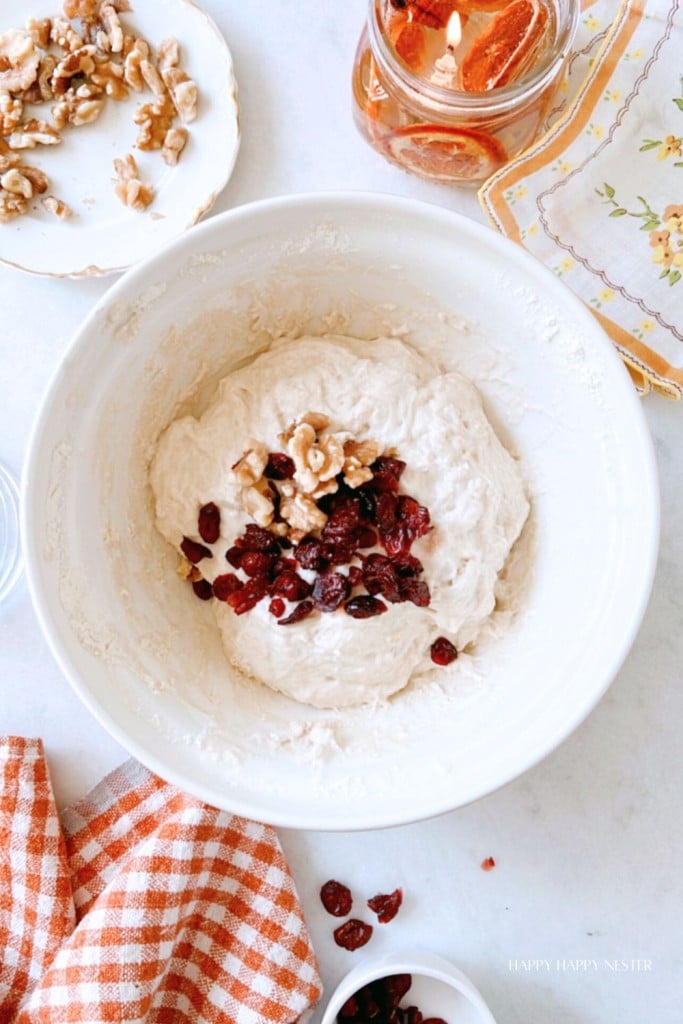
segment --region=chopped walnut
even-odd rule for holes
[[[100,8],[99,13],[100,19],[102,23],[108,44],[107,48],[113,53],[120,53],[123,48],[123,32],[116,8],[112,3],[103,3]]]
[[[33,186],[29,179],[23,174],[19,168],[14,168],[5,172],[0,178],[0,185],[3,189],[16,195],[22,196],[26,199],[33,198]]]
[[[52,78],[53,73],[57,64],[57,59],[53,54],[49,53],[41,57],[37,78],[28,90],[23,93],[24,102],[38,104],[53,99]]]
[[[155,64],[149,59],[143,59],[140,64],[140,71],[147,86],[159,101],[164,101],[167,95],[166,88],[157,68]]]
[[[56,66],[52,76],[52,88],[55,95],[64,94],[70,86],[73,78],[78,77],[88,78],[95,69],[95,62],[94,57],[97,49],[89,43],[71,52],[61,61]]]
[[[98,11],[100,0],[64,0],[63,8],[65,16],[71,19],[91,19],[96,17]]]
[[[123,65],[110,61],[104,61],[97,64],[90,80],[109,96],[116,100],[124,100],[129,94],[128,88],[124,79],[124,70]]]
[[[31,149],[38,145],[51,146],[61,142],[61,136],[58,130],[47,122],[33,118],[17,127],[9,136],[7,140],[11,149],[16,150]]]
[[[35,45],[45,50],[51,41],[51,37],[52,23],[50,18],[41,19],[29,18],[26,24],[26,30],[31,36]]]
[[[176,568],[176,573],[181,579],[195,582],[202,578],[201,572],[195,565],[185,558],[182,558]]]
[[[250,438],[248,442],[249,446],[242,456],[232,468],[235,479],[242,487],[247,487],[257,483],[262,477],[267,463],[268,451],[266,445]]]
[[[280,504],[280,514],[288,523],[295,534],[300,537],[323,528],[327,520],[325,513],[319,508],[313,498],[297,492],[292,498],[285,498]]]
[[[318,412],[310,411],[299,417],[288,426],[286,430],[279,434],[279,438],[283,445],[287,445],[295,431],[296,427],[303,423],[308,423],[314,430],[317,433],[327,428],[330,422],[329,417],[325,414]]]
[[[90,86],[85,85],[76,90],[70,89],[52,108],[54,121],[57,128],[62,129],[68,124],[77,127],[93,122],[98,118],[104,108],[104,99],[97,95],[92,95]]]
[[[140,179],[137,164],[132,154],[127,154],[124,159],[115,158],[114,165],[118,180],[115,187],[116,195],[125,205],[137,211],[143,211],[149,206],[154,197],[154,190],[152,186],[144,185]]]
[[[0,92],[13,93],[20,93],[31,86],[37,76],[40,54],[36,51],[34,41],[30,33],[24,30],[12,29],[0,35]]]
[[[173,37],[169,37],[160,43],[157,52],[157,64],[161,73],[169,68],[178,66],[180,59],[180,47],[177,39]]]
[[[300,422],[288,443],[288,452],[295,464],[295,479],[301,490],[308,494],[313,494],[319,484],[333,480],[342,469],[344,462],[344,451],[342,443],[332,434],[318,436],[314,427],[309,422]]]
[[[175,114],[173,105],[167,97],[163,102],[143,104],[138,110],[134,119],[135,123],[139,125],[140,129],[136,141],[136,147],[144,151],[154,150],[162,148],[167,134],[172,126]]]
[[[274,506],[272,498],[269,494],[262,491],[256,486],[250,486],[242,489],[241,494],[241,498],[242,504],[245,510],[257,524],[263,527],[267,527],[272,523],[274,516]]]
[[[144,88],[145,81],[142,74],[141,67],[142,60],[149,60],[150,48],[147,42],[140,38],[136,38],[125,58],[124,67],[124,77],[127,84],[136,91],[139,92]]]
[[[18,216],[26,212],[28,208],[28,200],[22,196],[0,188],[0,223],[6,223]]]
[[[52,21],[50,33],[50,40],[69,53],[82,49],[84,45],[84,38],[77,32],[66,18],[61,16],[56,18]]]
[[[20,124],[23,113],[23,104],[22,99],[16,98],[5,92],[0,92],[0,136],[5,136],[9,134]]]
[[[344,443],[344,461],[343,468],[344,480],[353,490],[372,479],[373,473],[369,466],[382,454],[383,446],[378,442],[373,440],[357,441],[350,439]]]
[[[164,84],[169,92],[175,108],[184,123],[190,123],[196,118],[198,93],[197,86],[182,69],[174,66],[166,66],[161,71],[161,76]]]
[[[165,162],[169,165],[176,165],[187,142],[188,138],[188,132],[186,128],[182,127],[171,127],[165,136],[162,148],[162,156]]]
[[[73,211],[64,201],[52,195],[43,198],[41,202],[44,208],[49,212],[61,219],[67,219],[73,216]]]

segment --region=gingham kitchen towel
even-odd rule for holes
[[[274,829],[210,807],[168,785],[132,760],[113,772],[84,799],[58,816],[41,741],[14,737],[0,741],[0,1024],[148,1022],[168,1024],[184,1021],[247,1024],[296,1021],[318,1000],[321,991],[317,967],[293,883]]]

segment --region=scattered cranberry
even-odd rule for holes
[[[191,563],[196,564],[203,559],[207,557],[212,557],[212,552],[205,546],[186,537],[183,537],[180,548],[184,555]]]
[[[416,579],[413,577],[400,578],[398,582],[399,593],[401,601],[409,601],[420,607],[427,607],[430,603],[431,597],[428,585],[422,580]]]
[[[279,618],[283,616],[286,609],[285,601],[281,598],[277,597],[271,600],[269,604],[269,611],[274,617]]]
[[[215,578],[213,585],[213,592],[215,597],[221,601],[227,601],[230,595],[242,589],[244,585],[235,574],[229,573],[222,574]]]
[[[212,584],[203,578],[192,582],[192,587],[195,594],[200,599],[205,601],[211,599],[214,593]]]
[[[371,937],[373,932],[372,926],[358,919],[351,918],[333,931],[333,936],[337,945],[349,951],[353,951],[367,944]]]
[[[417,1006],[400,1007],[400,1003],[411,988],[413,977],[409,974],[401,974],[377,979],[365,985],[348,998],[338,1012],[336,1020],[340,1024],[402,1024],[445,1024],[442,1018],[432,1017],[425,1019]]]
[[[358,566],[350,566],[348,572],[348,577],[349,583],[352,588],[361,584],[362,584],[362,569]]]
[[[252,609],[266,595],[268,588],[268,581],[261,578],[249,580],[242,588],[234,591],[228,595],[227,601],[237,615],[241,615]]]
[[[334,612],[345,599],[349,596],[351,587],[348,579],[344,574],[328,570],[318,575],[314,582],[312,593],[314,607],[323,612]]]
[[[406,463],[401,460],[388,456],[384,456],[377,459],[371,466],[373,477],[370,482],[374,490],[381,491],[390,490],[397,491],[400,479],[406,467]]]
[[[362,577],[365,587],[370,595],[380,594],[388,601],[393,603],[401,601],[398,577],[394,567],[389,558],[382,554],[374,553],[368,556],[363,565],[362,572]]]
[[[445,666],[456,660],[458,653],[454,645],[446,637],[438,637],[432,644],[430,650],[432,661],[438,665]]]
[[[334,880],[329,880],[321,887],[320,894],[320,899],[328,913],[337,917],[343,917],[349,914],[351,910],[353,901],[350,889],[345,885]]]
[[[344,605],[344,609],[347,614],[358,619],[364,619],[373,617],[387,611],[387,606],[380,600],[375,597],[368,595],[359,595],[349,599]]]
[[[496,865],[495,859],[493,857],[489,856],[482,861],[480,866],[482,870],[487,871],[491,871]]]
[[[309,600],[304,600],[295,606],[291,613],[285,618],[277,620],[279,625],[287,625],[294,624],[306,618],[313,612],[314,608],[313,602]]]
[[[242,553],[240,564],[240,568],[250,577],[265,576],[269,574],[273,566],[275,559],[274,555],[256,551],[247,551]]]
[[[227,561],[235,568],[240,568],[242,559],[245,555],[245,551],[235,545],[229,548],[225,556]]]
[[[264,472],[264,476],[273,480],[283,480],[290,479],[294,476],[295,470],[295,465],[291,457],[284,453],[280,452],[272,453],[269,453],[267,463]]]
[[[211,502],[202,506],[199,511],[198,520],[198,531],[202,539],[208,544],[214,543],[219,539],[220,533],[220,511],[218,507],[215,503]]]
[[[327,568],[328,562],[325,556],[325,549],[323,544],[320,540],[309,537],[304,539],[295,547],[294,552],[297,560],[300,566],[305,569],[320,572]]]
[[[371,526],[361,526],[356,532],[356,544],[358,548],[363,549],[374,547],[378,544],[378,537],[376,532]]]
[[[280,550],[277,538],[268,530],[253,523],[248,523],[243,534],[235,544],[244,550],[249,551],[260,552],[278,555]]]
[[[302,600],[310,595],[312,589],[311,585],[297,573],[290,570],[284,570],[272,583],[271,591],[274,595],[279,596],[291,601],[298,601]]]
[[[379,894],[368,900],[367,904],[370,909],[377,914],[378,921],[381,923],[387,923],[395,917],[401,907],[403,896],[402,889],[398,888],[389,894]]]

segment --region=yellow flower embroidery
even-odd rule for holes
[[[604,135],[604,128],[602,125],[596,124],[591,123],[588,128],[588,134],[593,135],[597,139],[601,139]]]
[[[655,246],[652,257],[652,262],[663,267],[670,267],[674,258],[673,252],[669,246],[664,244]]]
[[[574,262],[570,257],[565,257],[560,263],[560,267],[563,272],[568,272],[572,270],[574,266]]]
[[[538,223],[532,223],[528,228],[526,232],[527,237],[531,237],[537,235],[538,231]]]
[[[637,48],[628,54],[629,58],[635,60],[642,59],[644,52],[642,48]]]
[[[665,208],[662,217],[663,223],[666,229],[670,232],[679,234],[683,234],[683,205],[670,205]]]
[[[514,194],[516,199],[522,199],[526,197],[528,193],[528,190],[526,186],[520,185],[515,190]]]
[[[600,23],[598,19],[593,14],[589,14],[584,20],[584,24],[588,30],[592,32],[597,31],[600,27]]]
[[[640,330],[645,333],[649,333],[655,328],[655,324],[652,320],[646,319],[640,325]]]
[[[621,98],[621,94],[619,90],[613,89],[608,89],[605,93],[604,99],[615,103],[619,102]]]
[[[614,292],[611,288],[607,288],[598,293],[598,297],[601,302],[611,302],[614,298]]]
[[[658,150],[657,159],[661,161],[671,156],[680,156],[682,152],[681,139],[671,135],[667,135]]]

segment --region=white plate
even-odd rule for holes
[[[638,398],[614,348],[586,308],[556,277],[515,244],[452,212],[394,197],[357,194],[320,194],[251,204],[207,221],[116,283],[83,324],[51,386],[35,428],[26,474],[22,523],[29,582],[42,627],[62,668],[83,701],[120,742],[155,772],[218,807],[285,826],[318,829],[355,829],[407,822],[455,808],[502,785],[548,754],[583,719],[609,685],[635,636],[649,595],[658,545],[658,492],[652,446]],[[448,685],[400,693],[381,709],[358,709],[339,715],[310,709],[235,676],[226,663],[210,609],[175,578],[176,555],[156,532],[146,471],[159,431],[180,412],[207,399],[220,376],[282,330],[341,331],[368,338],[408,326],[413,345],[437,354],[443,366],[461,369],[476,382],[497,429],[521,459],[533,505],[531,576],[519,590],[520,613],[496,638],[457,660]]]
[[[239,115],[231,55],[225,41],[213,21],[191,0],[133,0],[133,11],[121,15],[123,23],[154,46],[173,34],[181,43],[181,65],[199,87],[198,118],[188,126],[189,140],[176,167],[166,166],[159,151],[143,152],[134,147],[138,129],[133,120],[137,107],[153,98],[150,92],[131,93],[126,101],[108,100],[99,119],[91,125],[64,129],[60,145],[21,151],[25,162],[40,167],[50,178],[49,192],[68,202],[75,215],[64,222],[47,212],[37,199],[29,213],[0,226],[0,260],[12,266],[39,274],[63,276],[101,275],[126,269],[196,223],[211,207],[231,175],[239,145]],[[114,192],[114,158],[134,154],[144,182],[155,186],[156,198],[144,213],[124,207]],[[60,0],[32,0],[21,7],[21,17],[4,5],[0,14],[0,31],[21,26],[28,17],[45,17],[61,10]],[[43,105],[39,116],[49,119],[49,105]]]

